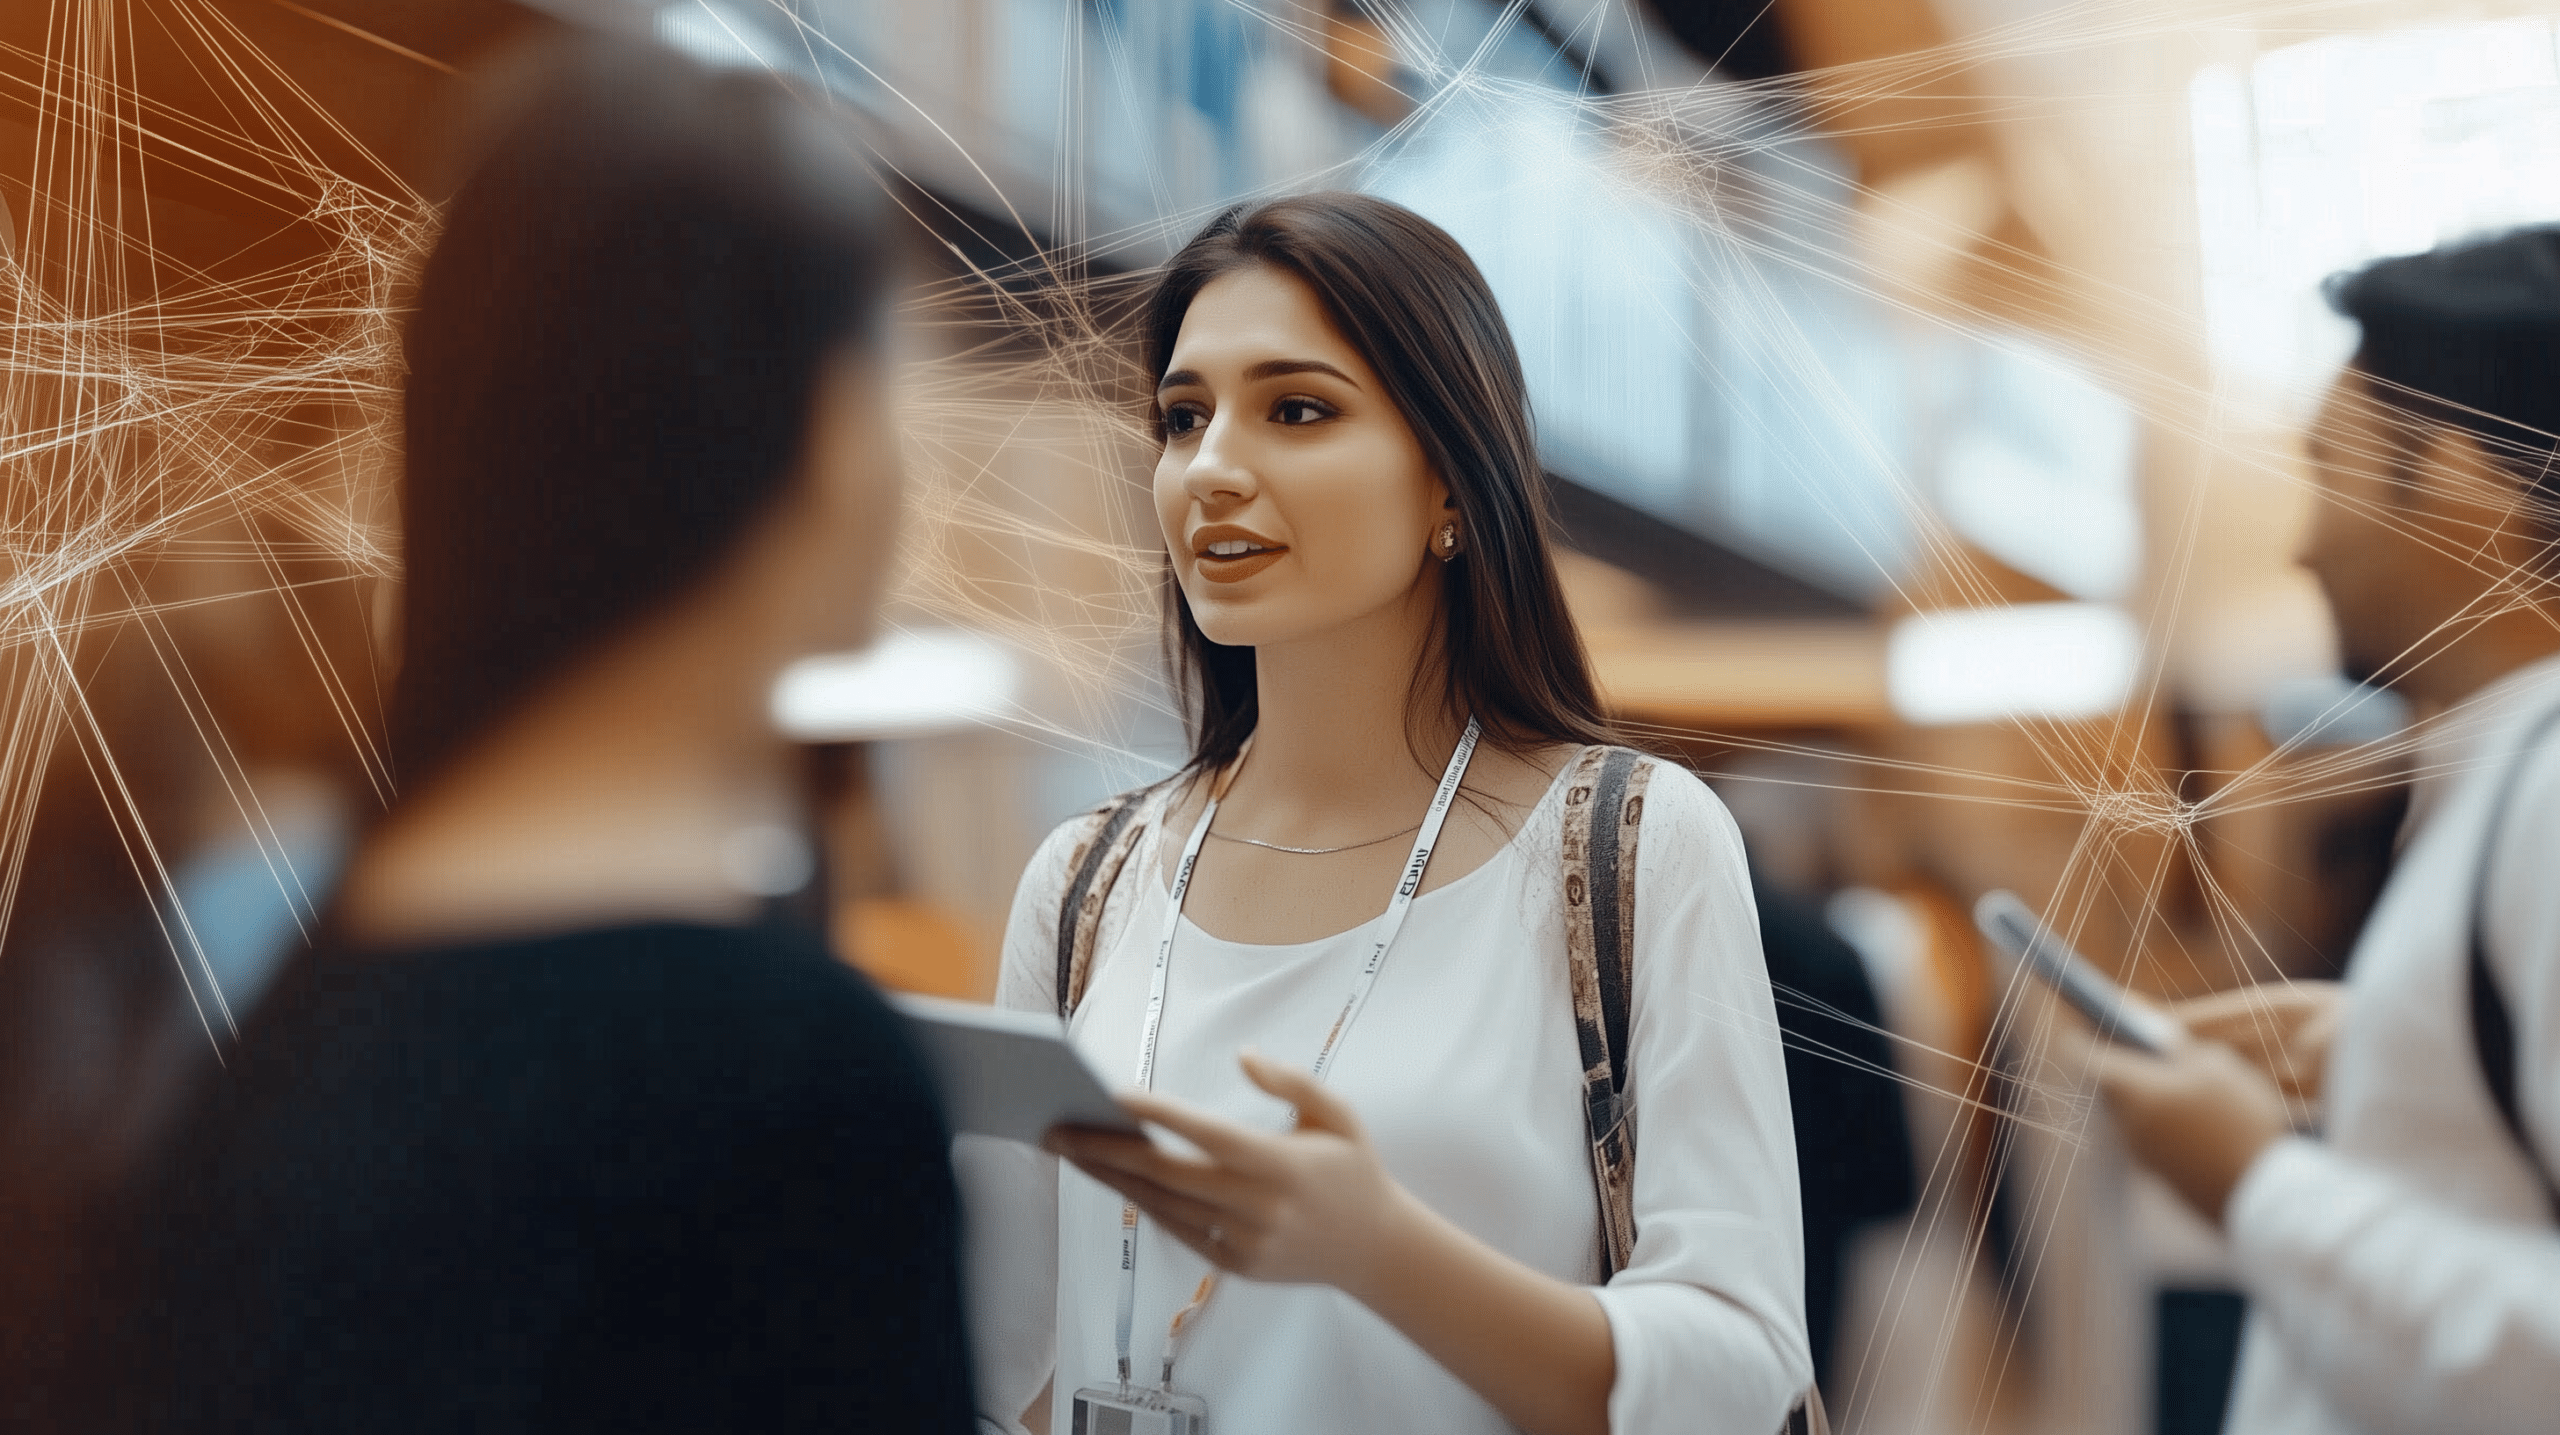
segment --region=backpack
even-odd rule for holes
[[[1651,764],[1638,752],[1620,746],[1589,746],[1574,763],[1564,792],[1563,880],[1570,987],[1584,1072],[1584,1112],[1601,1226],[1603,1282],[1627,1266],[1636,1238],[1633,1205],[1635,1126],[1626,1070],[1630,1036],[1638,840]],[[1056,945],[1058,1010],[1062,1021],[1072,1017],[1088,986],[1107,898],[1145,832],[1139,814],[1166,782],[1124,793],[1084,816],[1069,855],[1070,883],[1061,902]],[[1780,1435],[1828,1435],[1818,1392],[1808,1390],[1791,1412]]]

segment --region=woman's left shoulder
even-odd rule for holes
[[[1621,841],[1635,843],[1639,913],[1650,907],[1660,914],[1682,906],[1690,896],[1718,909],[1749,901],[1748,863],[1741,833],[1719,795],[1689,767],[1674,759],[1622,748],[1634,759],[1628,773],[1631,798],[1637,799],[1632,828],[1622,828]]]
[[[1710,979],[1709,972],[1757,975],[1763,970],[1757,956],[1758,916],[1742,834],[1720,796],[1685,763],[1640,753],[1635,771],[1643,773],[1642,806],[1633,836],[1638,844],[1635,902],[1640,968],[1659,980],[1683,986]]]
[[[1741,834],[1719,796],[1689,768],[1678,760],[1632,748],[1592,746],[1551,754],[1555,775],[1542,842],[1556,851],[1574,827],[1592,820],[1591,802],[1608,800],[1594,789],[1610,784],[1609,770],[1614,767],[1629,806],[1621,814],[1634,822],[1620,827],[1620,844],[1633,841],[1644,887],[1657,887],[1671,871],[1711,879],[1747,871]]]
[[[1633,757],[1629,786],[1640,784],[1638,817],[1639,840],[1649,848],[1657,839],[1686,847],[1701,844],[1717,849],[1729,848],[1737,858],[1741,852],[1740,833],[1721,798],[1692,769],[1677,761],[1638,749],[1611,749]]]

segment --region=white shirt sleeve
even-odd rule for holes
[[[1055,1364],[1058,1158],[1023,1143],[963,1134],[954,1143],[953,1162],[964,1209],[964,1271],[980,1418],[1008,1431],[1047,1382]],[[1050,834],[1026,868],[1006,928],[995,1004],[1010,1009],[1055,1012],[1056,922],[1067,882],[1073,823]]]
[[[2470,1217],[2414,1194],[2390,1176],[2305,1139],[2289,1137],[2255,1161],[2230,1200],[2228,1224],[2243,1282],[2285,1345],[2337,1411],[2366,1431],[2452,1434],[2510,1432],[2560,1409],[2560,1232]]]
[[[2469,1174],[2493,1216],[2455,1207],[2376,1165],[2304,1138],[2281,1141],[2253,1163],[2230,1199],[2226,1221],[2243,1282],[2288,1353],[2339,1414],[2371,1432],[2502,1432],[2551,1424],[2560,1408],[2560,1235],[2530,1169],[2491,1104],[2469,1044],[2467,966],[2471,895],[2467,881],[2456,895],[2464,941],[2447,949],[2456,1047],[2426,1069],[2391,1073],[2395,1079],[2459,1083],[2479,1089],[2482,1140],[2494,1143]],[[2517,782],[2507,819],[2493,849],[2498,866],[2489,892],[2489,949],[2516,1032],[2522,1112],[2548,1162],[2560,1139],[2560,885],[2548,880],[2549,858],[2560,849],[2560,758],[2547,751]]]
[[[1630,1263],[1598,1295],[1611,1327],[1617,1367],[1608,1412],[1613,1435],[1772,1435],[1813,1376],[1804,1321],[1801,1210],[1783,1054],[1740,835],[1715,795],[1684,770],[1655,765],[1640,840],[1630,1078],[1636,1099],[1636,1243]]]

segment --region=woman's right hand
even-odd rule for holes
[[[1410,1198],[1393,1182],[1350,1106],[1304,1071],[1245,1051],[1239,1058],[1248,1080],[1296,1108],[1295,1129],[1278,1133],[1258,1130],[1151,1092],[1121,1092],[1120,1101],[1136,1117],[1163,1126],[1201,1150],[1201,1158],[1174,1154],[1141,1137],[1058,1127],[1044,1144],[1154,1217],[1163,1229],[1222,1270],[1269,1282],[1329,1284],[1362,1299],[1386,1256],[1398,1248],[1392,1218],[1409,1213]]]
[[[2170,1005],[2168,1010],[2198,1038],[2227,1045],[2262,1070],[2289,1097],[2299,1102],[2317,1102],[2329,1050],[2343,1009],[2344,989],[2338,982],[2319,980],[2276,981],[2213,993]]]

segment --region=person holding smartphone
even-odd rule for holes
[[[2544,226],[2373,265],[2332,283],[2332,303],[2362,327],[2362,345],[2329,392],[2306,445],[2321,490],[2301,556],[2327,593],[2351,676],[2396,687],[2424,714],[2410,817],[2398,863],[2355,948],[2342,987],[2252,988],[2173,1008],[2200,1038],[2159,1057],[2113,1046],[2096,1052],[2100,1080],[2133,1152],[2226,1232],[2252,1311],[2226,1429],[2256,1435],[2511,1432],[2560,1418],[2560,979],[2560,684],[2560,603],[2552,589],[2560,509],[2560,227]],[[2291,1132],[2284,1090],[2317,1090],[2327,1113],[2320,1138]]]

